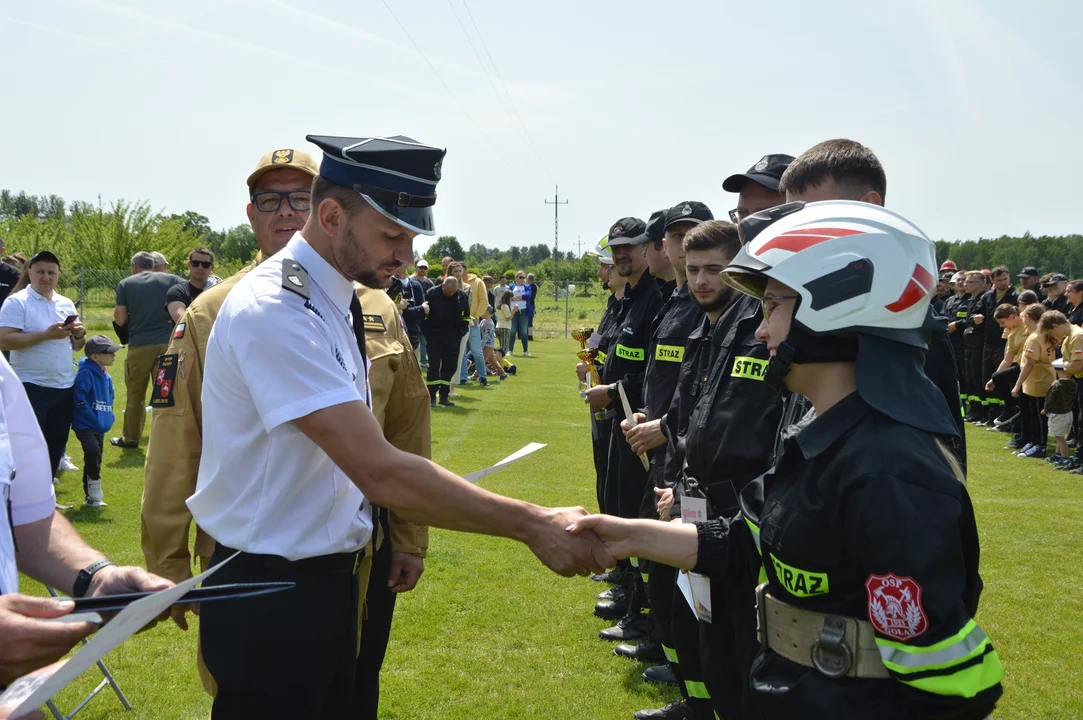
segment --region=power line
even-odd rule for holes
[[[444,88],[460,108],[463,113],[470,121],[484,138],[491,148],[511,171],[515,172],[514,168],[497,148],[491,139],[469,112],[449,86],[394,12],[386,0],[383,0],[383,4],[415,49],[423,59]]]
[[[552,182],[553,179],[546,166],[517,110],[513,100],[507,89],[497,66],[487,46],[466,0],[462,0],[464,6],[481,44],[489,60],[512,109],[515,118],[523,132],[526,139],[537,161]]]

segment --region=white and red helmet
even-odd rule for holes
[[[870,333],[922,348],[928,346],[923,328],[938,278],[934,244],[921,230],[904,218],[877,205],[854,201],[828,201],[812,203],[789,203],[749,217],[742,226],[745,244],[723,273],[723,280],[738,290],[762,298],[769,278],[789,287],[801,296],[793,319],[814,334]]]

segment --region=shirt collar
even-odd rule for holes
[[[874,411],[855,391],[838,402],[823,415],[817,417],[797,435],[796,442],[804,458],[811,460],[823,452],[860,423]]]
[[[26,287],[29,298],[30,297],[41,300],[45,302],[52,302],[56,300],[56,292],[54,289],[54,294],[52,299],[50,299],[41,294],[37,291],[31,286],[27,285]]]
[[[305,270],[312,281],[324,291],[344,316],[349,314],[354,290],[353,283],[339,272],[322,258],[303,237],[300,232],[296,232],[285,248],[292,256]]]

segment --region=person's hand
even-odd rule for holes
[[[674,501],[674,491],[670,488],[655,488],[654,491],[658,499],[657,503],[659,520],[668,520]]]
[[[607,407],[612,401],[608,394],[609,386],[604,384],[593,387],[587,390],[584,395],[585,401],[595,413]]]
[[[538,558],[553,571],[566,577],[599,573],[615,565],[615,559],[595,534],[590,532],[570,533],[567,528],[588,514],[583,507],[570,508],[541,508],[542,519],[532,531],[526,543]]]
[[[519,312],[519,308],[518,307],[513,305],[511,309],[511,314],[514,315],[518,313]]]
[[[188,604],[174,605],[169,609],[168,614],[172,619],[175,625],[185,632],[189,629],[188,623],[185,615],[190,612],[197,616],[199,615],[199,603]],[[165,618],[158,618],[160,620]]]
[[[1015,388],[1014,386],[1011,393],[1012,397],[1014,397],[1018,398],[1020,395],[1020,389],[1017,385]]]
[[[429,315],[430,307],[428,301],[425,301],[422,305],[422,307],[426,316]]]
[[[91,581],[87,596],[91,597],[143,592],[155,592],[173,587],[174,583],[166,579],[150,573],[142,568],[131,566],[119,566],[111,565],[103,568],[95,573]],[[143,630],[149,629],[157,623],[156,619]],[[178,623],[179,628],[186,629],[187,625]],[[175,623],[177,620],[176,615],[173,615]]]
[[[586,362],[579,362],[576,367],[576,371],[579,381],[585,383],[586,381],[589,366],[588,366]]]
[[[401,593],[408,592],[414,589],[424,571],[424,559],[414,554],[392,551],[391,568],[388,581],[388,587],[395,593]]]
[[[397,306],[400,311],[405,310],[409,305],[409,301],[405,296],[398,301]]]
[[[665,445],[667,440],[661,429],[661,420],[654,420],[639,424],[625,432],[627,442],[637,455]],[[636,412],[637,416],[642,414]],[[623,426],[625,421],[621,421]]]
[[[951,334],[955,332],[956,330],[956,322],[952,322],[947,325],[948,330],[948,333]]]
[[[96,631],[98,627],[95,623],[85,622],[68,623],[50,622],[46,620],[70,614],[74,608],[74,603],[68,599],[40,598],[13,593],[0,596],[0,637],[4,638],[0,645],[0,685],[8,685],[19,677],[57,661],[81,640]]]
[[[620,426],[626,437],[633,426],[631,421],[627,418],[621,421]],[[646,422],[646,417],[645,413],[639,412],[633,412],[633,417],[637,425]]]
[[[67,326],[70,331],[71,337],[77,340],[83,339],[86,335],[86,329],[79,319],[76,319],[72,324]]]
[[[975,324],[980,325],[983,323],[984,317],[982,314],[977,314],[972,317],[975,323]]]
[[[990,380],[986,383],[985,387],[985,391],[991,392],[995,390],[995,388],[994,384],[992,380]]]
[[[48,326],[43,332],[48,339],[64,339],[71,336],[71,325],[65,325],[62,321]]]
[[[621,560],[637,555],[637,550],[633,541],[634,533],[632,522],[615,516],[596,514],[579,518],[573,525],[567,528],[569,533],[575,535],[591,531],[601,541],[614,560]]]

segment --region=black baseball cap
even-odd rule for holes
[[[609,247],[624,245],[640,245],[648,242],[647,227],[643,220],[633,217],[625,217],[613,224],[608,232],[608,243]]]
[[[646,234],[649,241],[655,242],[659,242],[664,239],[666,212],[665,210],[659,210],[652,213],[646,224]]]
[[[712,212],[704,203],[693,201],[685,201],[674,206],[666,212],[664,229],[667,230],[674,225],[682,223],[689,223],[695,225],[715,219]]]
[[[1040,274],[1036,267],[1031,266],[1027,266],[1022,269],[1018,276],[1019,277],[1040,277]]]
[[[945,282],[952,282],[953,276],[954,278],[955,273],[951,272],[946,272],[941,274],[938,281]]]
[[[1049,287],[1056,284],[1060,282],[1065,282],[1069,279],[1065,275],[1060,273],[1056,273],[1051,276],[1047,282],[1043,283],[1043,287]]]
[[[791,155],[781,154],[770,154],[763,157],[745,173],[731,175],[724,181],[722,186],[725,191],[733,193],[739,193],[745,181],[751,181],[777,193],[782,175],[795,158]]]
[[[42,250],[29,258],[26,267],[29,268],[38,262],[50,262],[55,264],[60,268],[60,260],[55,254],[47,250]]]
[[[106,353],[113,354],[122,349],[122,346],[112,342],[106,335],[95,335],[88,339],[85,345],[85,352],[88,357],[93,354]]]

